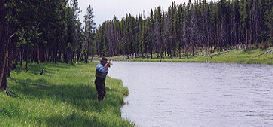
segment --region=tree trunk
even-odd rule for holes
[[[180,45],[179,47],[179,52],[178,50],[179,54],[179,59],[183,58],[182,57],[181,52],[182,49]]]
[[[7,0],[1,0],[0,3],[0,89],[2,90],[6,90],[7,86],[7,74],[6,76],[7,71],[7,67],[8,51],[9,37],[8,38],[9,27],[8,23],[7,23],[5,18],[7,14],[7,9],[3,6],[6,4]]]
[[[85,63],[88,63],[88,53],[85,53]]]
[[[20,64],[21,70],[23,67],[23,54],[22,56],[23,52],[20,48],[19,56],[20,58]]]
[[[195,56],[195,46],[193,44],[192,49],[192,56]]]
[[[12,69],[13,63],[13,50],[11,49],[12,50],[8,51],[7,64],[6,62],[7,65],[7,69],[6,67],[7,71],[7,77],[10,78],[10,73]]]
[[[5,45],[1,47],[0,50],[0,59],[1,57],[0,66],[0,88],[1,90],[5,90],[7,86],[6,80],[7,80],[6,72],[8,71],[6,69],[7,65],[7,61],[8,53],[6,49],[6,46]]]
[[[29,57],[28,59],[29,53],[29,49],[27,47],[27,50],[25,54],[26,54],[25,59],[26,63],[25,68],[26,73],[28,71],[28,67]]]
[[[93,62],[93,59],[94,57],[92,53],[91,62]]]
[[[186,57],[188,60],[189,56],[188,51],[188,47],[186,47]]]
[[[4,69],[3,77],[2,77],[1,86],[0,86],[0,90],[6,90],[7,89],[7,69]],[[6,64],[7,65],[7,64]],[[6,67],[7,67],[7,66]]]
[[[150,58],[153,59],[152,52],[151,50],[150,55],[151,55]]]
[[[37,64],[41,63],[40,62],[40,49],[38,45],[37,45],[36,49],[37,47]]]

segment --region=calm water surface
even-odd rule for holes
[[[220,64],[208,63],[137,63],[115,62],[110,71],[109,75],[112,77],[122,79],[124,83],[129,89],[130,95],[124,99],[128,104],[123,106],[122,111],[122,117],[133,122],[138,126],[143,127],[273,127],[273,66],[265,65]]]

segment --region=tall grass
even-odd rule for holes
[[[31,70],[27,72],[22,71],[19,69],[12,72],[11,77],[8,82],[9,83],[9,87],[16,96],[8,96],[3,92],[0,93],[0,127],[17,126],[28,126],[35,127],[39,126],[74,127],[80,127],[84,126],[93,127],[121,127],[134,126],[130,122],[122,119],[121,117],[120,108],[123,103],[123,97],[128,94],[128,89],[123,87],[121,80],[112,79],[108,78],[106,82],[107,89],[107,94],[105,100],[101,102],[98,102],[94,83],[95,77],[95,63],[85,64],[70,65],[58,63],[56,64],[52,64],[51,63],[38,65],[34,64],[30,65]],[[44,75],[39,74],[41,69],[45,69]]]

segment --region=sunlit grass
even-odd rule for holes
[[[95,77],[95,63],[70,65],[58,63],[54,64],[48,64],[34,65],[32,63],[30,72],[19,71],[21,70],[13,71],[9,80],[9,88],[17,95],[13,97],[8,96],[3,92],[0,93],[0,127],[15,126],[30,126],[35,127],[39,126],[76,127],[86,126],[91,127],[122,127],[133,126],[130,122],[122,119],[121,117],[120,108],[123,103],[123,97],[128,94],[128,89],[123,87],[121,80],[111,79],[109,77],[106,83],[107,89],[107,96],[103,102],[98,102],[94,83]],[[39,74],[41,69],[45,69],[45,74],[41,75]]]
[[[273,64],[273,52],[271,47],[270,49],[266,50],[257,49],[253,50],[246,50],[248,51],[242,50],[232,50],[223,52],[215,53],[214,55],[210,55],[213,57],[207,56],[190,56],[189,58],[183,57],[181,59],[177,58],[169,59],[171,58],[159,59],[144,59],[140,58],[132,59],[129,61],[138,62],[217,62],[236,63],[255,64]]]

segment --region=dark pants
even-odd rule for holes
[[[106,93],[105,88],[105,78],[96,77],[95,84],[96,84],[96,88],[98,95],[98,100],[100,101],[104,99]]]

